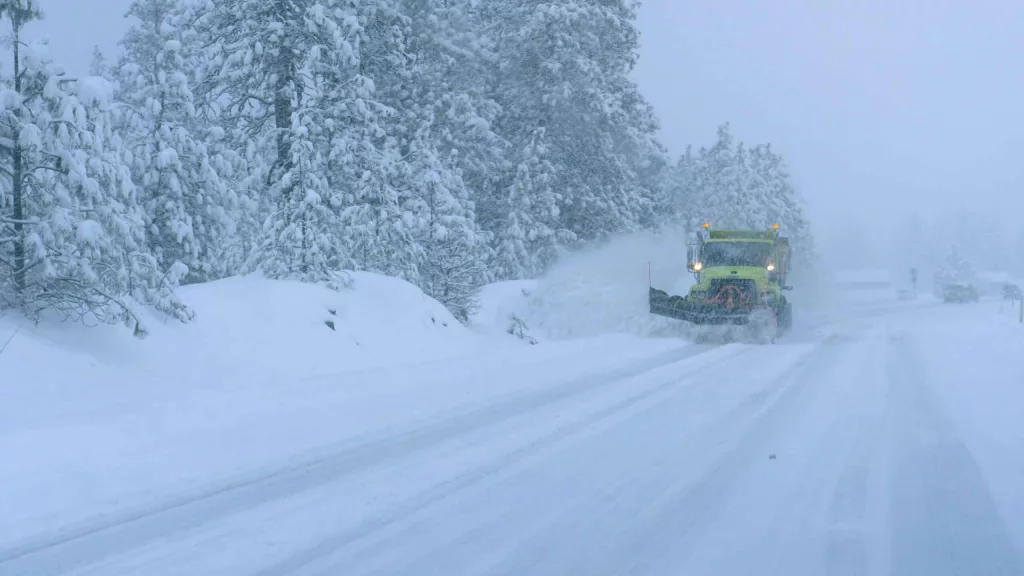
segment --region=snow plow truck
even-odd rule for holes
[[[781,236],[778,224],[768,230],[711,230],[709,223],[696,233],[696,242],[688,245],[687,268],[697,279],[686,296],[671,295],[651,285],[649,291],[650,313],[689,322],[698,327],[697,340],[705,340],[711,337],[719,327],[724,328],[728,339],[733,339],[738,328],[741,332],[739,339],[749,338],[761,343],[773,343],[778,336],[792,327],[792,307],[783,292],[792,288],[786,284],[790,263],[790,246],[788,238]]]

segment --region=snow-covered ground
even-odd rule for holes
[[[656,278],[672,269],[671,254],[643,253],[650,240],[635,236],[569,259],[547,279],[488,285],[471,326],[461,326],[439,305],[405,282],[370,274],[355,274],[350,292],[256,279],[233,279],[182,291],[198,318],[187,326],[154,320],[150,338],[139,342],[119,329],[24,325],[11,316],[0,321],[0,370],[0,574],[666,574],[1024,574],[1024,375],[1024,330],[1014,308],[995,300],[963,305],[885,300],[798,310],[798,329],[777,345],[693,346],[644,314],[648,260]],[[517,317],[528,339],[508,334]],[[686,282],[677,272],[662,285]]]
[[[678,342],[639,345],[637,338],[621,335],[533,347],[505,332],[508,317],[500,312],[518,305],[506,284],[487,287],[477,323],[466,329],[444,307],[404,281],[368,273],[355,273],[352,289],[340,293],[310,285],[240,277],[183,289],[183,299],[198,315],[190,325],[150,318],[151,335],[141,342],[121,327],[96,327],[50,322],[35,326],[11,316],[0,319],[0,375],[0,454],[4,454],[0,493],[19,497],[0,499],[0,541],[9,542],[40,531],[196,491],[214,480],[229,481],[289,462],[299,462],[391,428],[434,421],[510,394],[540,389],[555,381],[601,373],[629,359],[639,360],[684,346]]]

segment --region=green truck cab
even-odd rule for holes
[[[649,287],[650,313],[702,325],[751,325],[771,331],[773,341],[775,334],[788,330],[792,324],[792,307],[783,292],[789,288],[786,282],[790,264],[790,247],[788,238],[781,236],[777,225],[768,230],[711,230],[709,225],[705,224],[703,230],[697,232],[697,242],[688,246],[687,267],[696,277],[697,281],[685,296],[670,295],[665,291]]]

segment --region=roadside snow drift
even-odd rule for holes
[[[199,314],[196,326],[182,325],[155,335],[152,344],[163,357],[168,349],[200,356],[201,373],[207,373],[210,366],[233,367],[244,364],[256,374],[280,376],[315,374],[435,358],[461,351],[472,339],[471,334],[440,304],[412,285],[399,279],[371,273],[352,273],[352,289],[337,292],[318,286],[300,283],[236,278],[183,290],[183,297]]]
[[[67,322],[45,321],[36,327],[13,318],[0,319],[0,342],[14,336],[0,360],[0,366],[17,380],[47,383],[66,388],[66,377],[71,374],[84,385],[92,373],[107,383],[110,370],[133,369],[170,382],[197,381],[208,387],[226,383],[211,375],[231,374],[231,381],[309,376],[328,371],[348,370],[438,357],[461,351],[473,337],[442,305],[404,281],[382,275],[361,272],[352,274],[352,288],[339,292],[315,285],[253,277],[231,278],[207,284],[184,287],[179,291],[184,302],[197,313],[195,321],[185,324],[159,316],[145,319],[151,334],[141,342],[121,326],[89,326]],[[80,372],[68,372],[68,361],[91,369]]]

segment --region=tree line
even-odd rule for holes
[[[24,25],[42,17],[38,0],[8,0],[0,5],[0,17],[12,28],[10,65],[3,68],[0,108],[0,309],[19,309],[33,318],[48,309],[107,322],[123,322],[143,335],[138,307],[151,306],[185,322],[194,315],[176,296],[176,287],[247,273],[340,286],[344,270],[367,270],[402,278],[419,286],[464,321],[472,314],[476,289],[487,282],[540,276],[564,250],[626,232],[706,218],[737,225],[766,225],[780,220],[809,240],[809,230],[781,156],[766,145],[746,148],[723,126],[714,146],[672,160],[657,138],[657,116],[628,76],[639,56],[635,1],[618,0],[136,0],[125,15],[133,21],[114,58],[96,51],[88,76],[70,76],[51,58],[46,45],[23,37]]]

